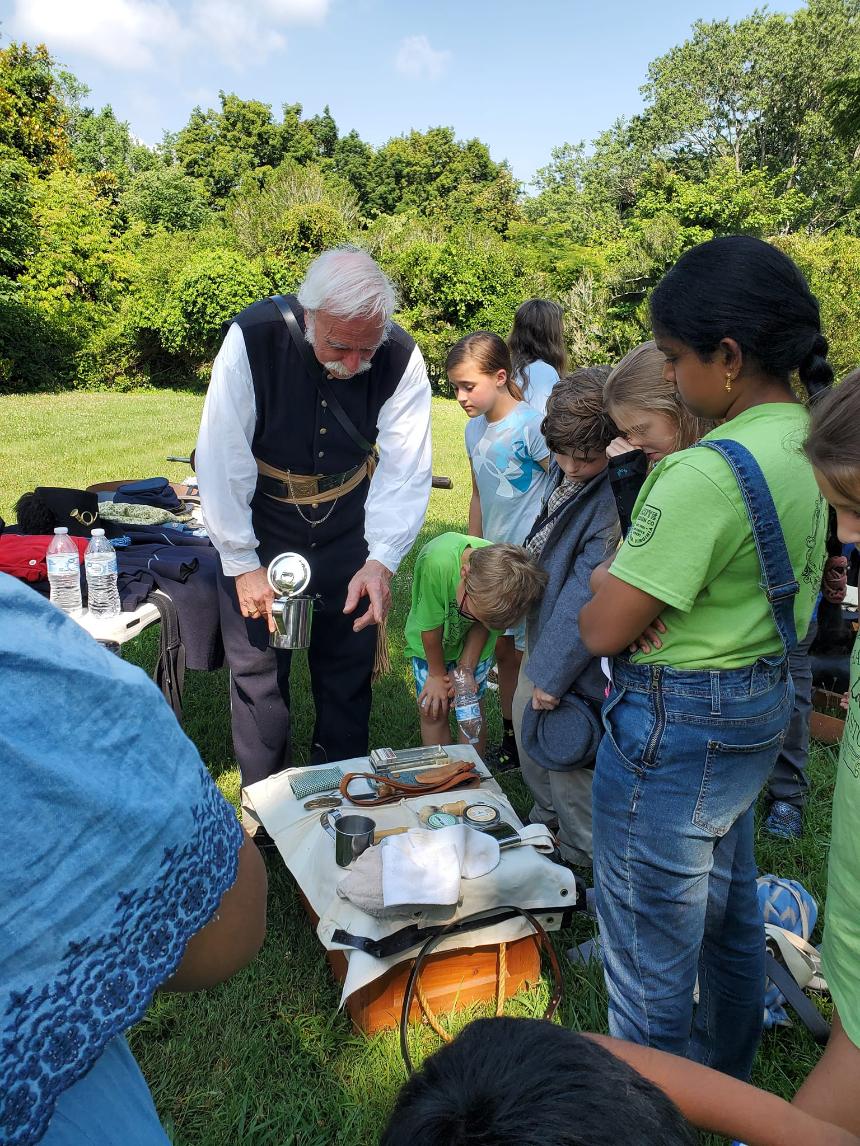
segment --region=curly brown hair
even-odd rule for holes
[[[550,450],[555,453],[585,457],[593,453],[602,452],[618,432],[605,407],[604,388],[611,367],[602,365],[581,368],[567,375],[556,383],[550,395],[541,429]]]

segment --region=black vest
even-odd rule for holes
[[[252,305],[233,319],[243,332],[255,392],[256,422],[252,446],[255,457],[275,467],[303,475],[343,473],[360,463],[365,456],[325,405],[294,344],[277,306],[268,298]],[[399,327],[392,324],[387,341],[374,353],[370,370],[349,380],[330,379],[330,386],[357,429],[371,444],[377,440],[379,413],[384,403],[393,395],[403,375],[415,345],[414,340]]]
[[[253,456],[275,467],[303,475],[344,473],[364,461],[365,455],[325,405],[294,344],[279,309],[268,298],[252,305],[233,319],[243,332],[254,387],[256,422],[252,445]],[[260,542],[258,553],[263,565],[284,549],[294,549],[311,559],[316,589],[335,599],[332,580],[345,583],[366,558],[367,548],[364,539],[364,509],[369,483],[365,480],[333,506],[331,502],[298,508],[275,500],[256,490],[251,503],[253,527]],[[399,327],[392,324],[387,341],[373,354],[371,370],[349,380],[329,379],[330,386],[360,433],[372,444],[377,440],[379,411],[394,393],[403,375],[415,345],[413,339]],[[338,559],[320,563],[320,552],[331,545]]]

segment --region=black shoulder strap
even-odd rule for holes
[[[185,646],[181,640],[177,609],[172,599],[163,591],[155,591],[149,594],[147,600],[157,608],[160,615],[161,627],[159,654],[153,674],[153,679],[172,708],[177,718],[181,723],[183,714],[183,693],[186,659]]]
[[[819,1045],[826,1045],[831,1032],[830,1026],[812,1002],[804,993],[788,969],[767,950],[765,958],[767,976],[776,986]]]
[[[323,367],[314,354],[301,329],[295,310],[293,296],[282,296],[270,296],[271,300],[278,309],[287,327],[289,334],[320,394],[325,401],[342,428],[359,448],[367,454],[373,454],[373,447],[356,427],[328,384]]]

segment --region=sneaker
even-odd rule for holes
[[[787,839],[801,839],[803,832],[803,819],[801,810],[788,802],[776,799],[771,805],[770,810],[764,825],[765,830],[772,836]]]

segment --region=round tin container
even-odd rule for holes
[[[449,813],[441,812],[434,812],[427,818],[427,826],[432,829],[436,829],[450,826],[454,826],[459,822],[457,817]]]
[[[498,809],[489,804],[477,803],[467,806],[464,810],[462,819],[465,823],[476,828],[485,828],[493,826],[500,821],[501,817]]]

